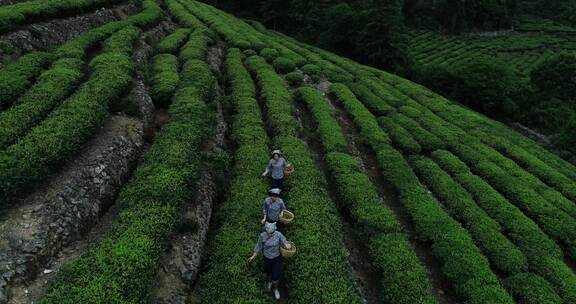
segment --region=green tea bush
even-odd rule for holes
[[[80,12],[85,9],[105,5],[103,4],[118,2],[111,0],[82,0],[78,1],[58,0],[33,0],[0,7],[0,32],[4,32],[13,28],[19,24],[23,23],[32,18],[39,17],[49,17],[68,12],[72,12],[76,11]]]
[[[22,136],[44,118],[68,96],[78,85],[84,74],[82,70],[84,63],[80,60],[71,58],[57,60],[49,69],[41,74],[36,84],[32,87],[16,101],[14,106],[3,112],[0,112],[0,148],[3,149],[17,141]]]
[[[293,137],[297,135],[298,124],[290,115],[286,115],[286,113],[290,114],[292,110],[291,96],[286,87],[284,81],[262,57],[253,56],[246,59],[246,64],[250,71],[256,74],[261,90],[261,97],[265,99],[269,110],[267,114],[268,120],[275,123],[271,125],[272,135],[285,134],[291,134]]]
[[[280,58],[275,59],[273,63],[274,68],[278,73],[285,74],[292,72],[295,68],[296,67],[293,61],[287,58],[283,57],[278,57]]]
[[[393,144],[401,150],[406,154],[419,154],[422,150],[420,145],[412,136],[408,131],[401,126],[396,123],[392,118],[386,117],[381,117],[377,119],[380,126],[381,126],[391,139]]]
[[[90,63],[92,71],[91,77],[80,88],[46,119],[15,144],[0,153],[0,204],[4,204],[8,198],[17,192],[30,186],[44,179],[57,164],[77,151],[80,147],[102,124],[108,113],[107,108],[109,102],[121,95],[131,82],[134,68],[129,53],[113,52],[96,56]],[[136,31],[128,30],[116,33],[127,38],[124,43],[131,46],[138,36]],[[127,32],[132,33],[131,37],[123,35]]]
[[[321,68],[313,64],[307,64],[301,67],[302,72],[308,75],[314,82],[318,82],[320,80],[321,76]]]
[[[286,79],[286,80],[289,84],[293,86],[297,86],[301,85],[304,80],[304,76],[302,73],[298,72],[291,72],[285,75]]]
[[[437,137],[420,126],[417,122],[410,118],[400,113],[392,114],[391,118],[409,132],[413,137],[421,146],[425,151],[432,151],[445,148],[444,142]]]
[[[448,151],[439,150],[432,153],[433,159],[470,193],[479,205],[506,230],[508,236],[528,258],[529,269],[547,280],[561,297],[567,302],[572,302],[576,295],[576,276],[563,261],[563,253],[559,246],[553,241],[530,219],[479,176],[472,174],[468,166]]]
[[[29,87],[37,76],[39,76],[44,69],[51,61],[51,55],[43,52],[33,52],[20,57],[17,61],[0,70],[0,90],[3,94],[0,94],[0,110],[7,108]]]
[[[168,106],[172,97],[178,86],[180,79],[178,68],[179,64],[176,56],[169,54],[158,54],[153,59],[150,91],[150,95],[156,106]]]
[[[175,31],[164,38],[157,44],[156,49],[157,53],[165,53],[176,54],[176,53],[188,39],[188,37],[193,30],[186,28],[179,28],[175,30]]]
[[[502,234],[502,227],[482,210],[476,204],[471,195],[467,192],[436,164],[428,158],[414,156],[410,159],[412,167],[421,179],[442,203],[453,217],[459,220],[462,224],[470,233],[480,248],[496,268],[505,273],[510,274],[514,274],[519,273],[527,269],[527,263],[526,256]]]
[[[354,221],[355,229],[363,241],[367,241],[370,248],[370,256],[373,267],[383,274],[384,297],[389,301],[395,303],[435,303],[424,267],[420,263],[406,238],[402,233],[402,228],[392,211],[383,205],[377,192],[367,175],[362,172],[357,161],[350,155],[343,153],[346,149],[344,134],[340,129],[334,116],[334,112],[326,102],[320,92],[314,89],[305,87],[298,91],[299,98],[303,99],[311,110],[318,125],[318,131],[326,153],[324,157],[337,186],[341,204],[351,215]],[[343,144],[334,144],[341,141]]]
[[[204,30],[196,30],[191,34],[190,34],[189,38],[185,45],[180,49],[179,57],[182,62],[185,58],[191,59],[204,60],[206,55],[206,51],[211,40],[206,34]]]
[[[153,279],[166,242],[179,221],[182,207],[193,197],[193,186],[199,172],[200,154],[200,147],[208,131],[210,113],[205,101],[208,97],[214,80],[209,67],[205,62],[192,59],[186,62],[188,68],[182,72],[182,80],[174,98],[170,111],[170,121],[165,125],[157,136],[156,141],[143,157],[143,161],[128,184],[122,191],[118,199],[121,209],[108,235],[96,245],[63,268],[56,278],[42,303],[88,302],[97,303],[109,302],[122,303],[136,303],[144,301],[149,296],[148,289]]]
[[[391,106],[387,103],[382,100],[371,91],[368,87],[363,84],[359,83],[347,83],[347,85],[358,98],[371,112],[377,116],[384,116],[392,114],[395,112],[395,108]]]
[[[561,298],[557,295],[549,283],[539,276],[529,273],[521,273],[507,278],[503,281],[505,286],[519,303],[532,304],[551,303],[549,304],[558,303],[563,303]]]
[[[484,160],[477,150],[463,145],[453,149],[454,153],[484,179],[489,182],[492,186],[503,194],[511,201],[537,222],[544,231],[552,238],[563,243],[568,249],[570,255],[574,256],[576,252],[575,242],[576,238],[576,224],[569,215],[553,206],[539,195],[537,194],[535,190],[527,187],[515,177],[510,175],[509,173],[498,166],[488,161]]]
[[[380,169],[386,179],[398,190],[401,202],[410,215],[415,226],[416,232],[422,239],[431,242],[432,252],[436,258],[440,261],[443,274],[452,285],[458,296],[471,303],[513,303],[512,299],[500,285],[496,276],[491,270],[488,262],[475,245],[469,234],[453,219],[443,210],[433,196],[422,187],[418,179],[401,154],[390,146],[390,142],[374,140],[379,135],[363,132],[368,129],[372,130],[376,120],[346,86],[341,84],[333,84],[330,89],[335,98],[340,102],[351,116],[354,122],[361,130],[364,139],[376,153]],[[385,135],[381,129],[377,128],[373,131],[379,133],[381,137]],[[458,255],[453,254],[458,251]]]
[[[342,132],[338,123],[334,117],[333,111],[328,107],[327,102],[322,93],[315,89],[310,87],[301,87],[296,93],[296,98],[301,101],[303,101],[310,110],[317,124],[317,131],[320,137],[324,147],[327,152],[346,152],[347,146],[347,142]]]
[[[280,56],[278,50],[271,48],[265,48],[260,51],[260,56],[264,58],[268,63],[272,63],[274,60]]]
[[[352,116],[353,120],[357,123],[362,122],[362,126],[360,129],[360,135],[375,147],[379,147],[383,145],[387,145],[391,143],[391,141],[387,134],[382,131],[373,115],[360,103],[349,102],[344,104],[348,113]],[[340,101],[356,100],[356,99],[352,92],[343,84],[333,84],[330,88],[332,94]]]

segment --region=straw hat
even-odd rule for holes
[[[291,212],[287,210],[284,210],[282,214],[282,217],[280,218],[280,222],[284,224],[288,224],[292,222],[294,218],[294,214]]]
[[[283,257],[287,258],[291,257],[295,255],[297,251],[295,244],[291,241],[287,241],[287,243],[285,246],[288,248],[285,248],[281,246],[280,249],[281,253]]]

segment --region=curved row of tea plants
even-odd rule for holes
[[[122,207],[108,235],[94,247],[64,267],[52,285],[43,303],[140,303],[146,300],[165,244],[181,217],[182,208],[193,196],[193,186],[200,169],[200,148],[209,131],[209,120],[212,115],[206,103],[211,94],[214,83],[214,78],[208,64],[200,60],[192,59],[185,62],[182,72],[180,85],[174,96],[169,112],[171,118],[156,137],[156,141],[144,156],[143,161],[130,181],[121,192],[117,202]]]
[[[86,32],[60,46],[50,53],[42,52],[35,52],[27,54],[21,57],[15,62],[0,70],[0,90],[4,93],[0,95],[0,110],[10,107],[34,82],[37,77],[54,61],[65,58],[72,58],[83,59],[88,49],[102,41],[119,30],[130,25],[136,26],[144,28],[154,24],[160,19],[162,12],[160,8],[154,0],[142,0],[142,10],[139,14],[131,16],[124,20],[120,21],[111,22]]]
[[[310,110],[317,124],[317,129],[326,153],[324,157],[337,186],[339,195],[342,199],[343,207],[350,212],[362,241],[368,243],[371,263],[382,275],[383,297],[382,301],[386,303],[437,303],[431,292],[431,287],[426,274],[426,270],[420,263],[403,232],[402,228],[392,211],[383,205],[377,192],[367,175],[362,172],[356,159],[346,153],[347,145],[345,137],[336,120],[334,112],[329,106],[320,92],[312,88],[305,87],[298,90],[298,98],[304,101]]]
[[[44,18],[49,17],[56,17],[59,15],[71,12],[81,12],[86,9],[92,8],[108,4],[121,2],[117,0],[31,0],[9,5],[0,6],[0,32],[4,32],[31,19],[40,17]]]
[[[72,93],[79,83],[84,75],[84,64],[82,60],[71,58],[65,58],[55,61],[50,69],[42,73],[35,84],[23,95],[15,102],[14,106],[0,113],[0,149],[3,149],[12,144],[44,118],[68,96]]]
[[[363,136],[371,148],[375,151],[380,169],[387,180],[398,190],[402,204],[409,213],[415,226],[416,231],[421,238],[432,243],[432,252],[441,263],[441,268],[444,275],[453,286],[458,296],[470,303],[513,303],[512,299],[500,284],[495,274],[491,271],[488,261],[481,253],[466,230],[446,213],[435,200],[433,196],[422,187],[418,179],[406,161],[400,153],[390,146],[389,142],[379,142]],[[334,84],[330,88],[335,97],[344,107],[360,130],[373,129],[372,125],[377,124],[375,117],[361,104],[347,87],[341,84]],[[380,128],[373,131],[381,134],[382,138],[386,135]]]
[[[93,72],[89,80],[82,85],[71,97],[66,100],[44,120],[16,143],[0,153],[0,200],[4,203],[8,197],[25,188],[45,178],[54,166],[74,153],[102,124],[108,113],[108,103],[119,96],[130,84],[134,67],[130,57],[130,53],[124,53],[124,47],[117,49],[113,49],[96,57],[91,61],[90,66]],[[116,36],[122,36],[125,44],[131,46],[141,33],[137,27],[127,27],[107,39],[104,46]]]

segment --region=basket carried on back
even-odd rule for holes
[[[291,175],[295,170],[293,165],[289,163],[285,166],[284,172],[286,175]]]
[[[284,224],[288,224],[292,222],[294,218],[294,214],[291,212],[287,210],[284,210],[281,217],[280,218],[280,222]]]
[[[295,244],[291,241],[287,241],[287,246],[289,246],[289,249],[287,249],[281,246],[280,249],[281,253],[284,258],[288,258],[293,256],[296,254],[297,250]]]

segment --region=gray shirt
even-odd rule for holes
[[[271,177],[274,179],[282,179],[284,176],[284,169],[287,163],[285,159],[281,157],[277,160],[273,159],[271,159],[267,167],[267,170],[271,172]]]
[[[256,252],[262,251],[264,256],[269,259],[274,259],[280,255],[280,245],[286,244],[287,240],[283,234],[278,231],[276,231],[271,235],[265,232],[262,232],[259,237],[254,250]]]
[[[264,216],[272,221],[279,221],[280,219],[280,215],[281,211],[286,209],[285,204],[281,198],[276,198],[276,202],[273,202],[271,197],[267,197],[264,201],[263,207],[262,211]]]

